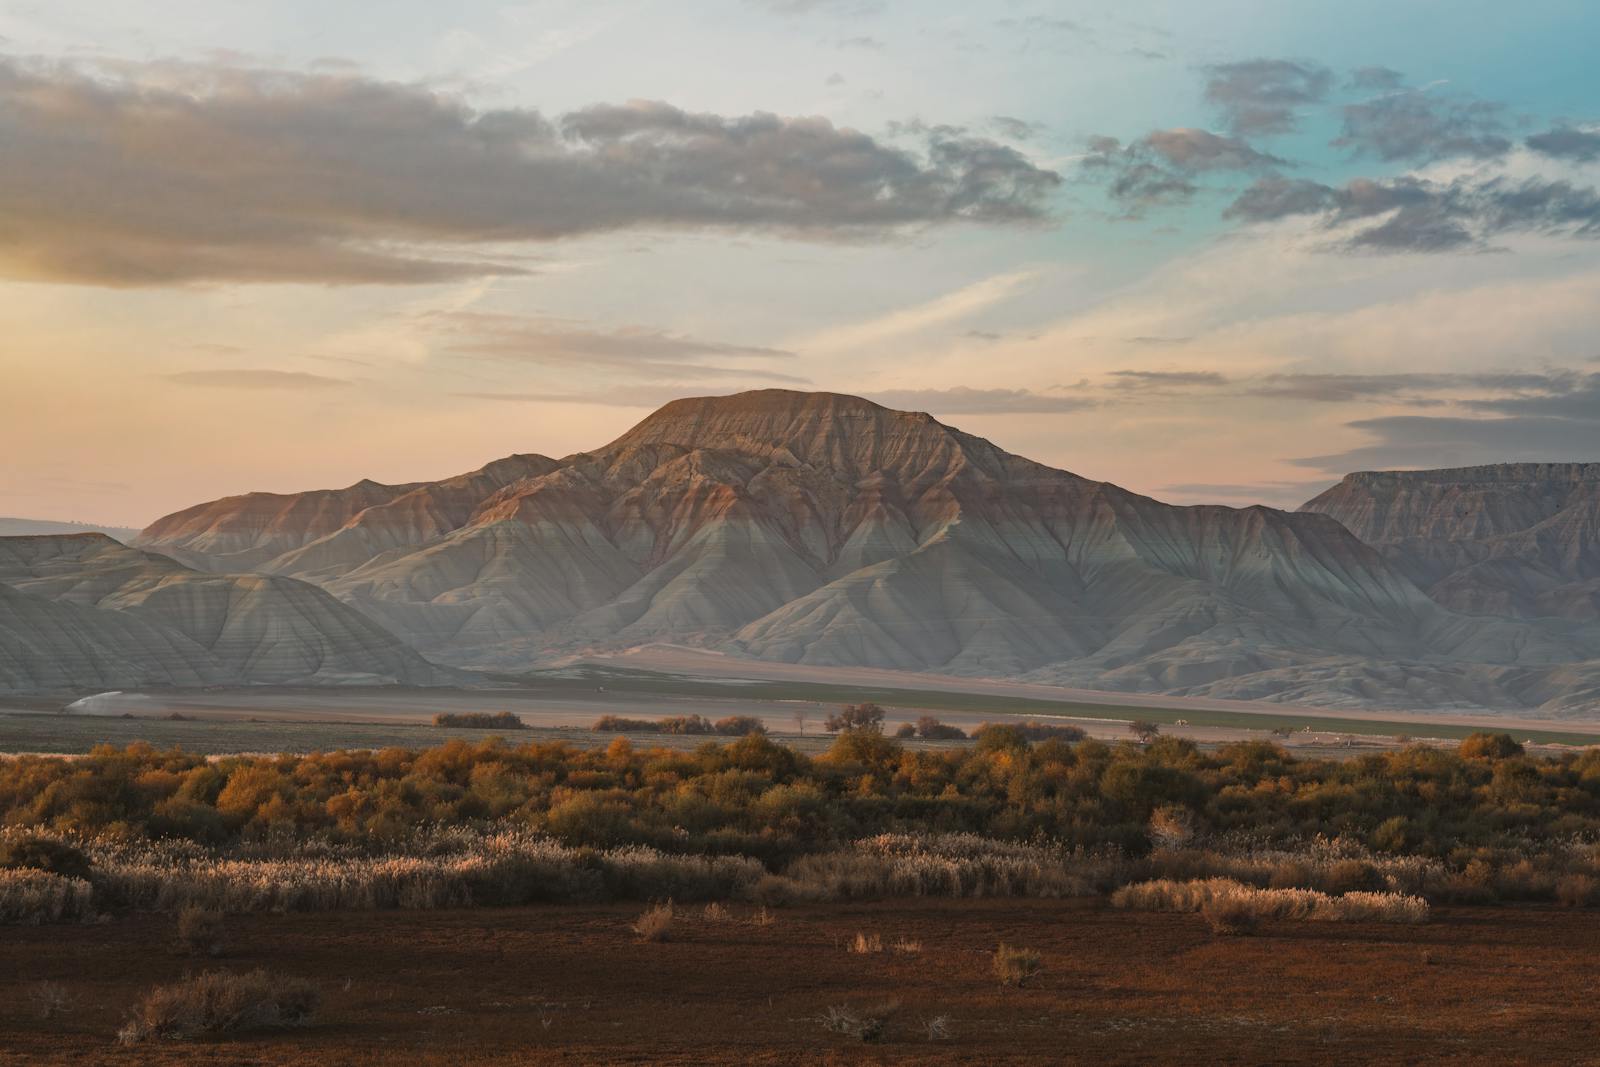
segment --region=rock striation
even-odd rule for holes
[[[103,686],[249,684],[444,684],[460,676],[431,664],[377,624],[315,586],[283,576],[201,574],[164,555],[128,548],[100,534],[0,538],[0,689],[47,689]]]

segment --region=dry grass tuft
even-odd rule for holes
[[[896,955],[917,955],[921,953],[923,947],[920,941],[910,939],[902,937],[893,942],[890,947]]]
[[[881,935],[875,933],[870,935],[858,932],[854,939],[850,944],[849,949],[854,954],[874,954],[881,953],[884,949],[884,944]]]
[[[300,1025],[312,1019],[321,999],[314,983],[258,970],[242,973],[215,971],[152,990],[137,1007],[118,1035],[119,1042],[127,1046],[149,1040],[185,1039],[208,1034],[225,1034],[243,1030]]]
[[[941,1014],[921,1021],[921,1028],[926,1038],[929,1042],[948,1040],[954,1035],[949,1016]]]
[[[898,1000],[890,1000],[858,1012],[845,1005],[829,1007],[817,1021],[828,1031],[868,1042],[880,1040],[884,1036],[889,1022],[902,1006]]]
[[[1205,902],[1199,912],[1208,924],[1213,934],[1220,936],[1248,936],[1256,932],[1260,919],[1258,911],[1244,897],[1222,896]]]
[[[670,939],[674,923],[675,913],[672,901],[654,906],[644,912],[635,922],[631,928],[642,942],[664,942]]]
[[[38,1020],[47,1021],[65,1015],[71,1007],[71,1000],[67,990],[61,983],[50,981],[41,981],[31,988],[28,997],[30,1006]]]
[[[87,919],[93,916],[93,892],[89,882],[31,868],[0,869],[0,923],[34,924]]]
[[[702,919],[707,922],[716,923],[724,923],[732,921],[733,916],[730,910],[722,904],[717,902],[712,902],[705,905],[702,914]]]
[[[992,970],[1003,985],[1021,987],[1041,970],[1042,958],[1037,951],[1000,943],[992,956]]]
[[[1554,893],[1557,900],[1563,905],[1569,907],[1587,907],[1594,903],[1600,884],[1594,877],[1582,874],[1570,874],[1560,878],[1555,884]]]
[[[751,924],[760,927],[765,927],[773,925],[776,921],[775,917],[769,909],[763,905],[754,912],[749,920]]]
[[[178,950],[194,956],[221,957],[226,951],[224,916],[216,910],[190,905],[182,909],[178,916],[176,937]]]
[[[1113,893],[1110,902],[1117,908],[1147,911],[1202,912],[1210,905],[1215,913],[1225,902],[1236,919],[1246,908],[1258,919],[1282,919],[1304,921],[1370,921],[1394,923],[1419,923],[1428,921],[1429,907],[1423,898],[1395,893],[1354,891],[1335,896],[1312,890],[1296,889],[1258,889],[1223,877],[1182,882],[1161,879],[1125,886]]]

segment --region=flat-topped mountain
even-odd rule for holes
[[[1518,463],[1442,470],[1356,473],[1304,505],[1301,510],[1330,515],[1375,547],[1438,602],[1459,612],[1524,617],[1552,616],[1589,620],[1600,619],[1600,463]]]
[[[1405,706],[1556,703],[1587,685],[1584,661],[1600,654],[1600,630],[1582,625],[1461,616],[1438,605],[1381,555],[1328,516],[1260,508],[1176,507],[1016,456],[932,418],[834,394],[768,390],[672,402],[605,447],[556,460],[518,455],[444,482],[270,497],[255,494],[198,506],[153,524],[138,542],[147,549],[232,562],[251,557],[257,571],[311,580],[440,662],[514,670],[587,649],[669,641],[787,662],[1013,676],[1103,688]]]
[[[100,534],[0,538],[0,678],[0,689],[46,689],[146,685],[387,683],[438,684],[452,680],[455,673],[437,668],[369,619],[313,585],[285,577],[199,573],[159,554],[128,548]]]

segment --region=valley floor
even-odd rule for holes
[[[1543,907],[1439,908],[1424,926],[1268,922],[1255,937],[1216,938],[1197,915],[1115,912],[1099,901],[917,900],[774,909],[770,925],[753,925],[749,906],[732,905],[727,921],[707,921],[698,907],[680,909],[672,941],[641,944],[629,930],[642,905],[544,906],[497,910],[239,916],[228,919],[229,951],[217,962],[174,955],[171,916],[121,916],[105,925],[8,928],[0,936],[0,1064],[171,1063],[197,1064],[774,1063],[1537,1063],[1590,1061],[1600,1046],[1593,996],[1600,985],[1600,913]],[[123,1049],[113,1036],[142,991],[209,967],[270,970],[317,981],[325,998],[319,1019],[300,1030]],[[893,997],[903,1002],[880,1042],[869,1044],[827,1032],[817,1019],[832,1005],[866,1008]],[[1001,940],[1041,952],[1043,971],[1026,988],[1002,988],[990,972],[990,953]],[[46,1022],[32,1014],[30,992],[46,980],[66,987],[66,1013]],[[847,947],[858,933],[881,935],[885,951],[860,955]],[[920,1022],[948,1015],[951,1037],[930,1043]],[[915,954],[892,951],[900,939],[921,943]]]

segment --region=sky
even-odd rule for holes
[[[175,509],[228,494],[440,479],[517,451],[559,456],[604,445],[670,398],[773,387],[847,392],[937,417],[1036,460],[1174,502],[1294,507],[1350,471],[1528,460],[1600,460],[1600,77],[1600,6],[1578,0],[1296,0],[945,3],[940,0],[645,0],[512,3],[318,0],[0,0],[0,450],[0,514],[139,526]]]

